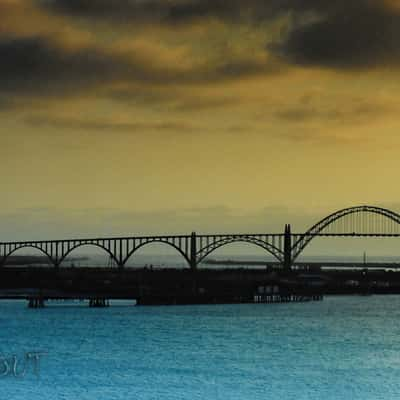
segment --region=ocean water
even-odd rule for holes
[[[38,351],[47,352],[40,359],[40,373],[34,374],[32,360],[27,362],[25,377],[15,377],[11,372],[0,378],[0,399],[22,400],[65,399],[95,400],[194,399],[252,400],[279,399],[363,399],[400,399],[400,296],[344,296],[340,297],[327,297],[321,302],[282,304],[135,307],[129,302],[120,302],[104,309],[90,308],[81,304],[71,305],[50,305],[43,309],[28,309],[23,301],[0,301],[0,374],[6,372],[5,358],[10,366],[13,354],[21,361],[18,368],[21,373],[25,353]]]

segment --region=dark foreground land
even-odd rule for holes
[[[297,301],[318,300],[325,294],[387,294],[400,293],[400,272],[358,270],[334,271],[286,271],[275,269],[244,269],[238,268],[189,270],[191,269],[168,269],[128,268],[124,269],[108,268],[66,268],[32,267],[2,267],[0,271],[0,298],[14,299],[18,298],[65,299],[91,299],[94,305],[99,298],[102,305],[102,299],[135,299],[138,304],[184,304],[239,303]]]

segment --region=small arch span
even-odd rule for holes
[[[0,261],[0,267],[5,267],[6,263],[10,256],[22,249],[27,248],[35,249],[37,250],[47,257],[50,263],[54,266],[55,266],[55,262],[49,253],[44,249],[40,247],[33,244],[23,244],[21,245],[16,247],[7,253],[7,254],[3,255]]]
[[[118,261],[116,257],[111,250],[104,246],[100,244],[96,243],[81,243],[73,246],[65,251],[57,261],[57,266],[61,265],[62,262],[74,251],[79,248],[86,246],[90,246],[99,248],[105,251],[112,258],[114,262],[118,265]]]
[[[262,248],[275,257],[278,261],[283,262],[283,253],[280,249],[273,245],[263,240],[250,237],[243,236],[241,237],[231,237],[223,238],[212,243],[204,247],[198,251],[197,256],[197,262],[198,264],[206,258],[210,254],[216,250],[228,244],[235,243],[249,243]]]
[[[310,228],[296,240],[292,247],[292,260],[295,261],[296,259],[305,248],[315,237],[317,235],[339,220],[348,216],[356,214],[372,214],[379,215],[386,218],[396,224],[400,224],[400,215],[397,213],[388,209],[374,206],[363,205],[361,206],[357,206],[341,209],[325,217],[319,221]]]
[[[148,245],[154,244],[155,243],[159,243],[168,245],[177,251],[185,259],[189,266],[191,264],[189,256],[179,247],[173,243],[170,242],[166,240],[158,239],[154,239],[140,244],[136,246],[136,247],[129,251],[125,258],[122,261],[122,265],[124,266],[133,255],[140,249]]]

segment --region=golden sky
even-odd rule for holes
[[[98,234],[182,232],[194,229],[212,231],[233,229],[280,230],[284,223],[299,221],[298,231],[314,223],[316,218],[342,207],[363,204],[390,206],[399,212],[399,125],[400,6],[397,0],[104,0],[0,0],[0,131],[2,236],[24,238],[77,232]]]

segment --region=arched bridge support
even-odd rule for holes
[[[348,236],[357,237],[387,237],[400,236],[400,214],[385,208],[365,205],[361,205],[342,209],[331,214],[322,219],[315,224],[304,233],[299,235],[292,235],[293,242],[292,249],[292,262],[294,262],[307,246],[314,238],[319,236],[344,237]],[[372,216],[378,216],[382,219],[379,224],[375,223],[371,223],[369,219]],[[338,222],[342,219],[342,223]]]
[[[192,240],[193,246],[191,255],[194,269],[209,255],[214,251],[226,245],[233,243],[249,243],[262,248],[275,258],[281,263],[283,263],[284,257],[283,252],[284,234],[231,234],[209,235],[200,235],[192,234]]]
[[[232,243],[241,242],[249,243],[262,248],[277,259],[281,263],[290,268],[291,258],[287,251],[290,247],[290,226],[286,225],[285,234],[227,234],[199,235],[193,232],[189,235],[155,236],[108,238],[78,239],[20,242],[12,242],[0,243],[0,267],[5,265],[6,261],[12,254],[20,249],[29,247],[39,250],[48,257],[50,264],[57,268],[77,249],[83,246],[92,246],[103,249],[113,260],[115,265],[121,269],[125,266],[130,257],[142,247],[154,243],[161,243],[174,247],[184,258],[194,272],[200,263],[211,253],[221,247]]]
[[[387,237],[400,236],[400,214],[384,208],[365,205],[342,209],[335,212],[322,219],[305,232],[300,234],[292,233],[290,224],[285,225],[284,233],[214,234],[197,234],[193,232],[187,235],[142,236],[107,238],[79,239],[51,240],[16,242],[0,242],[0,267],[4,266],[8,258],[15,252],[23,248],[33,248],[42,252],[48,259],[50,264],[57,269],[68,256],[77,248],[88,245],[98,247],[107,252],[119,268],[123,268],[131,256],[143,246],[153,243],[161,243],[171,246],[181,254],[192,270],[196,270],[199,264],[211,253],[221,247],[236,242],[246,242],[262,248],[277,259],[286,270],[290,270],[299,255],[311,241],[318,236]],[[371,223],[367,214],[382,217],[382,221]],[[343,223],[334,224],[341,219]]]

